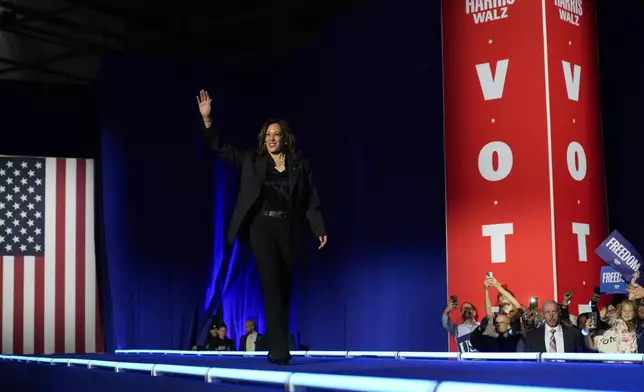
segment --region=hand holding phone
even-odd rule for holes
[[[598,303],[601,299],[601,287],[599,286],[595,286],[594,288],[593,295],[591,299],[591,303]]]
[[[538,301],[538,297],[535,296],[530,298],[530,304],[529,308],[533,310],[538,310],[539,306]]]
[[[593,312],[587,320],[585,326],[587,331],[589,331],[593,330],[597,328],[597,314]]]

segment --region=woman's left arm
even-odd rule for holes
[[[319,248],[321,248],[326,244],[327,236],[324,221],[322,214],[321,203],[313,178],[312,173],[308,161],[304,159],[303,164],[304,173],[308,182],[310,194],[308,196],[309,203],[306,210],[306,215],[313,233],[320,242]]]

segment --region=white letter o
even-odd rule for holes
[[[511,172],[513,164],[513,157],[511,149],[506,143],[498,141],[487,143],[480,151],[478,161],[478,165],[479,171],[482,177],[489,181],[499,181],[505,179]],[[493,163],[493,157],[495,153],[498,155],[498,167],[495,171]]]
[[[574,141],[569,144],[567,151],[567,164],[569,172],[572,178],[577,181],[581,181],[585,178],[587,170],[587,163],[585,153],[583,148],[580,143]]]

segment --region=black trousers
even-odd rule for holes
[[[290,316],[289,318],[291,297],[293,286],[293,270],[295,254],[295,248],[293,239],[291,235],[291,223],[289,219],[279,219],[258,214],[253,220],[250,227],[250,243],[257,265],[261,281],[266,320],[266,335],[268,342],[269,354],[273,360],[287,359],[290,355],[288,341]]]

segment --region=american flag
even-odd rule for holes
[[[0,253],[1,257],[0,280],[0,318],[1,353],[9,354],[85,353],[102,351],[102,343],[97,296],[94,229],[94,160],[85,159],[0,156]]]

